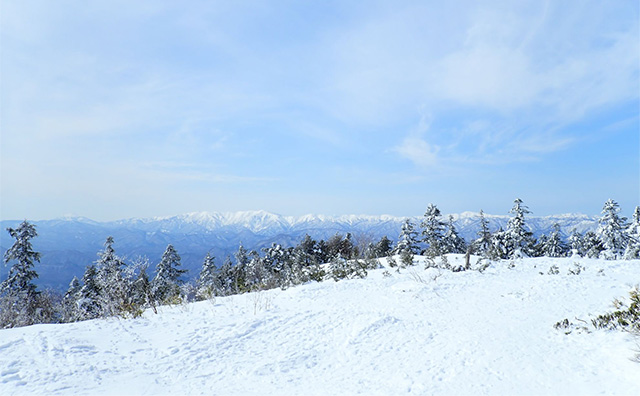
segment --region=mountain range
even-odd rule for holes
[[[356,243],[366,243],[379,240],[384,235],[396,241],[405,218],[386,215],[375,216],[361,215],[327,216],[320,215],[284,216],[263,211],[246,211],[230,213],[197,212],[174,216],[149,218],[135,218],[105,222],[100,222],[81,217],[67,217],[50,220],[31,221],[36,225],[38,235],[32,242],[35,250],[42,254],[41,262],[36,264],[36,270],[39,274],[38,285],[64,291],[74,275],[81,278],[86,266],[94,262],[107,237],[113,235],[115,252],[130,262],[141,257],[149,258],[152,271],[168,244],[172,244],[181,256],[183,267],[189,270],[190,278],[198,275],[205,254],[210,251],[216,258],[216,262],[219,266],[226,256],[234,254],[241,242],[245,248],[258,250],[276,243],[286,246],[295,246],[307,234],[317,240],[329,238],[337,233],[342,234],[351,233]],[[582,214],[563,214],[540,217],[530,216],[526,218],[527,225],[536,236],[549,232],[557,222],[566,237],[574,228],[581,232],[595,230],[598,218]],[[452,215],[459,234],[467,240],[475,239],[479,228],[479,214],[474,212],[464,212]],[[491,231],[506,227],[509,215],[485,215]],[[3,253],[15,242],[7,232],[1,232],[0,237],[0,249]],[[2,220],[0,224],[3,230],[19,225],[22,220]],[[0,279],[5,279],[10,265],[0,266]],[[422,221],[422,216],[409,218],[417,225]]]

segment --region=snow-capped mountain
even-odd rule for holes
[[[351,232],[357,241],[366,242],[378,240],[385,235],[394,241],[399,234],[401,225],[405,218],[386,215],[377,216],[361,215],[327,216],[322,215],[284,216],[263,211],[246,211],[230,213],[197,212],[168,217],[136,218],[105,222],[99,222],[80,217],[67,217],[51,220],[34,221],[39,235],[33,241],[34,248],[42,254],[42,261],[37,266],[40,285],[64,290],[73,276],[81,276],[86,266],[94,262],[108,235],[114,237],[116,252],[131,261],[140,256],[146,256],[155,265],[170,242],[181,255],[183,265],[193,277],[199,272],[202,260],[209,250],[220,265],[225,257],[234,253],[241,242],[247,249],[259,249],[278,243],[287,246],[295,246],[307,233],[316,240],[329,238],[337,233],[344,234]],[[541,217],[527,216],[527,223],[535,235],[549,232],[555,223],[559,225],[567,236],[574,227],[580,232],[595,229],[597,222],[596,218],[581,214],[565,214]],[[459,234],[468,240],[475,238],[479,227],[479,213],[465,212],[452,215]],[[506,227],[509,215],[485,215],[492,231]],[[0,235],[0,250],[5,251],[14,242],[8,234],[3,231]],[[3,230],[18,225],[20,220],[6,220],[0,222]],[[0,267],[0,279],[5,277],[9,267]],[[419,224],[422,216],[410,218],[415,224]]]

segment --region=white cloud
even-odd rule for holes
[[[408,133],[398,146],[394,147],[392,150],[404,158],[409,160],[419,167],[424,169],[431,168],[438,165],[438,151],[441,149],[436,145],[431,144],[425,139],[430,127],[430,118],[424,115],[416,128]]]

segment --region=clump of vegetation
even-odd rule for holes
[[[559,273],[559,267],[557,265],[553,265],[549,268],[548,273],[550,275],[558,275]]]
[[[593,326],[598,329],[620,329],[629,331],[640,336],[640,290],[637,285],[634,289],[629,292],[629,303],[619,299],[614,300],[614,305],[615,311],[603,315],[599,315],[597,318],[592,320]]]
[[[578,275],[585,270],[585,267],[576,262],[575,264],[574,262],[574,267],[568,270],[568,275]]]

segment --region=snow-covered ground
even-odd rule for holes
[[[511,269],[508,261],[495,263],[483,273],[470,271],[456,273],[418,266],[385,276],[382,270],[371,271],[367,279],[313,283],[283,291],[273,290],[172,307],[163,307],[157,316],[148,310],[142,318],[129,320],[111,319],[59,325],[39,325],[0,331],[0,395],[41,394],[51,395],[106,394],[334,395],[465,394],[640,394],[640,364],[631,361],[640,342],[627,333],[603,330],[566,334],[552,326],[566,317],[575,324],[611,310],[614,297],[627,297],[631,287],[640,282],[640,261],[613,261],[541,258],[518,260]],[[587,269],[577,275],[567,274],[577,261]],[[547,275],[550,265],[558,265],[560,275]],[[450,261],[462,262],[462,256],[450,256]]]

